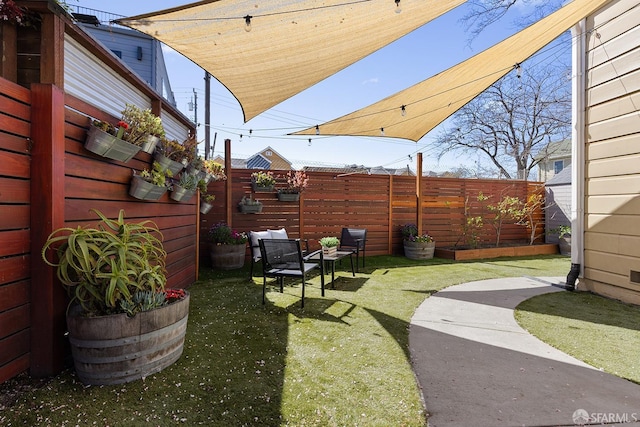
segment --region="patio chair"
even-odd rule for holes
[[[279,284],[281,293],[283,292],[284,280],[285,277],[300,277],[302,280],[302,292],[301,307],[304,308],[304,304],[306,277],[309,272],[316,268],[320,268],[321,282],[321,293],[324,297],[324,274],[322,254],[320,250],[320,261],[317,263],[306,262],[306,257],[302,255],[301,243],[299,239],[270,239],[259,239],[259,244],[263,269],[263,282],[262,303],[265,304],[266,286],[267,278],[276,278]]]
[[[362,252],[362,266],[365,267],[366,243],[366,239],[367,229],[347,228],[342,228],[339,250],[344,251],[350,251],[356,254],[356,271],[359,271],[359,262],[360,252]]]
[[[289,239],[285,228],[275,230],[273,229],[269,229],[265,231],[249,231],[248,233],[251,255],[250,279],[253,277],[254,265],[255,264],[261,261],[261,256],[259,244],[259,239]],[[303,255],[309,254],[308,239],[301,240],[304,244]]]

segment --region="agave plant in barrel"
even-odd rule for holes
[[[179,298],[171,298],[164,289],[167,282],[165,271],[166,252],[161,241],[162,236],[156,225],[148,220],[137,223],[125,222],[124,211],[120,210],[117,220],[110,219],[98,210],[91,209],[101,220],[98,227],[65,227],[55,230],[48,238],[42,249],[42,259],[49,265],[56,268],[57,278],[67,290],[70,298],[67,320],[76,370],[81,381],[90,384],[111,384],[128,382],[159,371],[177,360],[182,352],[190,294],[186,292]],[[142,354],[149,345],[156,347],[144,357],[131,357],[131,353]],[[108,349],[109,353],[96,358],[96,348]],[[137,322],[145,327],[136,326],[131,322]],[[99,344],[102,339],[110,344]],[[144,338],[154,335],[155,339]]]

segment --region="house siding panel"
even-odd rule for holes
[[[584,263],[584,277],[580,280],[589,291],[640,305],[640,285],[630,281],[630,270],[639,270],[640,260],[640,115],[638,108],[640,101],[640,13],[636,0],[621,0],[612,2],[587,20],[588,50],[585,54],[587,77],[586,98],[587,102],[586,133]]]

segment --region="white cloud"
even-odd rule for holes
[[[379,83],[379,79],[376,77],[372,78],[370,78],[362,82],[363,85],[371,84],[375,84]]]

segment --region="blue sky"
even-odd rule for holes
[[[432,142],[437,132],[437,128],[417,143],[401,139],[356,137],[314,137],[309,145],[308,138],[286,137],[287,133],[330,120],[368,105],[406,88],[454,65],[502,40],[515,32],[512,23],[518,12],[517,8],[513,13],[469,45],[468,37],[459,21],[466,9],[463,5],[331,77],[274,107],[244,124],[240,106],[231,93],[212,77],[211,83],[211,139],[216,134],[215,154],[223,154],[225,138],[232,139],[232,157],[247,157],[268,146],[294,163],[295,168],[303,165],[322,166],[338,166],[348,164],[402,168],[408,166],[415,170],[416,152],[422,152],[424,170],[444,171],[464,164],[471,167],[478,161],[486,165],[486,161],[480,157],[474,158],[449,155],[438,161]],[[188,103],[193,100],[195,89],[198,99],[199,142],[204,140],[204,71],[175,51],[165,51],[165,60],[178,107],[186,116],[193,117],[193,112],[188,111]],[[181,0],[156,0],[152,2],[138,2],[119,0],[80,0],[68,2],[72,7],[79,6],[127,16],[151,12],[189,3]]]

